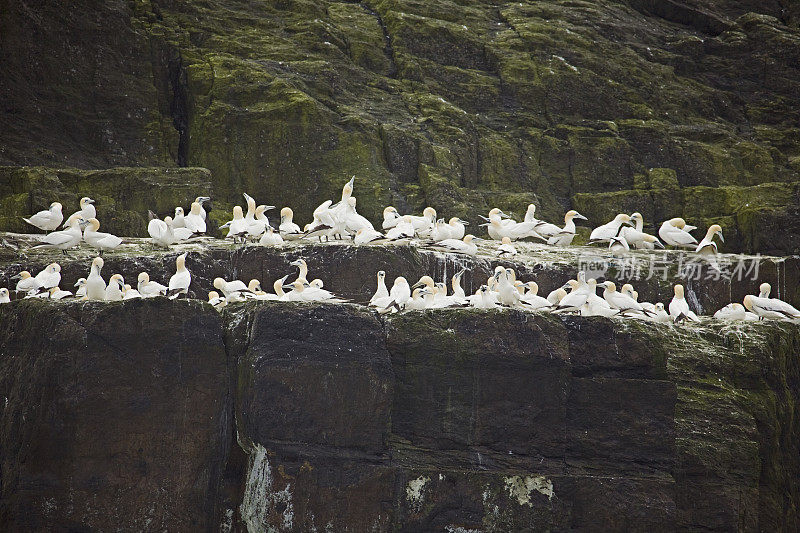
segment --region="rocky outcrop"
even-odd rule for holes
[[[265,203],[291,205],[303,223],[323,200],[336,197],[341,184],[354,174],[360,211],[375,221],[386,204],[417,213],[426,205],[474,221],[492,205],[521,214],[529,202],[537,203],[541,217],[559,223],[567,207],[586,204],[579,194],[649,190],[638,210],[659,209],[658,220],[683,214],[692,204],[674,200],[673,185],[684,197],[705,186],[714,205],[723,204],[729,187],[782,186],[798,183],[800,129],[794,96],[800,91],[798,10],[787,2],[718,1],[573,3],[564,1],[469,4],[388,0],[363,2],[305,1],[247,4],[227,0],[197,1],[75,2],[66,12],[41,2],[4,2],[0,5],[0,92],[2,96],[0,164],[90,168],[118,166],[196,166],[211,170],[216,207],[226,213],[246,190]],[[726,229],[735,230],[724,249],[731,251],[796,253],[791,236],[774,239],[759,226],[797,229],[795,198],[754,200],[737,211],[702,209],[696,214],[701,225],[723,217]],[[652,175],[660,168],[671,175],[669,188]]]
[[[792,530],[798,522],[800,435],[793,414],[800,404],[800,329],[790,324],[705,325],[687,329],[639,322],[527,314],[515,311],[446,310],[400,314],[382,320],[360,306],[265,303],[230,305],[221,317],[206,304],[157,299],[114,304],[15,302],[0,307],[0,382],[3,398],[1,523],[12,530],[74,529],[275,531],[346,530],[404,531],[562,529],[643,530]]]

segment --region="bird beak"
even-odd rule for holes
[[[301,264],[300,260],[295,260],[290,263],[291,266],[301,266],[302,262]]]
[[[506,219],[511,218],[510,216],[501,211],[499,213],[501,217],[508,218]]]
[[[231,222],[230,221],[219,227],[219,229],[224,229],[230,227]]]
[[[478,226],[482,227],[486,226],[487,227],[491,225],[490,223],[483,223]]]
[[[12,276],[11,279],[21,279],[21,275],[19,274]]]
[[[631,220],[629,220],[623,223],[633,227],[635,225],[633,221]]]
[[[418,282],[412,286],[412,289],[414,289],[423,285],[425,285],[422,281]]]
[[[276,206],[266,206],[265,210],[264,210],[265,212],[276,208]]]
[[[199,197],[198,199],[200,203],[207,202],[205,201],[209,201],[212,199],[209,197]]]
[[[462,268],[456,275],[456,276],[461,277],[467,270],[466,266],[465,268]]]
[[[573,217],[575,218],[584,220],[588,221],[588,218],[580,214],[577,214]]]
[[[469,223],[470,222],[466,221],[459,219],[459,222],[464,225],[469,225]]]
[[[94,204],[95,202],[95,200],[91,199],[87,200],[87,204],[88,203]]]
[[[725,242],[724,239],[722,232],[720,231],[721,232],[717,232],[717,234],[722,242],[724,243]]]
[[[79,282],[77,282],[72,286],[74,287],[78,287],[80,285]]]
[[[244,198],[248,201],[252,200],[252,197],[247,194],[248,193],[243,193]]]
[[[653,242],[655,246],[663,249],[664,247],[663,243],[662,243],[658,240],[657,240]]]
[[[487,217],[482,216],[484,215],[479,215],[480,218],[486,221],[487,221],[491,220]]]

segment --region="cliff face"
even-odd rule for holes
[[[727,230],[727,251],[798,253],[798,114],[795,97],[800,91],[798,12],[796,3],[698,0],[687,2],[416,2],[403,0],[242,2],[237,0],[74,2],[67,8],[5,0],[0,5],[1,130],[0,164],[92,168],[115,166],[195,166],[210,169],[218,213],[227,212],[244,189],[269,203],[291,205],[303,221],[354,173],[360,211],[375,219],[386,204],[417,212],[427,205],[474,221],[492,205],[519,213],[532,201],[544,217],[558,223],[569,206],[588,211],[595,226],[620,209],[643,211],[648,224],[681,214],[703,227],[718,221]],[[14,217],[45,206],[51,199],[28,194],[13,213]],[[142,235],[145,227],[131,220],[126,233]]]
[[[404,531],[562,529],[619,530],[792,530],[798,522],[800,432],[793,416],[800,403],[800,329],[788,324],[709,325],[690,329],[605,319],[560,318],[509,311],[447,311],[401,314],[382,321],[362,307],[268,303],[231,306],[221,316],[203,303],[159,299],[115,304],[17,302],[0,307],[0,385],[4,396],[0,517],[9,530],[94,529],[151,530]]]

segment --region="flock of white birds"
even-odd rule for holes
[[[515,270],[500,266],[475,293],[468,296],[460,285],[464,269],[451,277],[452,294],[445,283],[424,275],[413,287],[401,275],[388,290],[383,270],[377,273],[377,290],[368,304],[380,313],[453,307],[495,308],[502,307],[554,313],[575,313],[587,316],[630,317],[660,322],[698,321],[685,299],[683,285],[674,285],[674,296],[669,304],[640,302],[632,285],[626,283],[618,290],[614,282],[588,279],[583,272],[544,297],[539,295],[537,282],[518,280]],[[351,239],[355,245],[394,245],[415,244],[442,251],[473,256],[478,253],[477,238],[465,232],[468,223],[456,217],[440,220],[432,207],[425,208],[421,216],[402,215],[392,206],[384,208],[381,232],[357,212],[352,179],[344,185],[340,202],[326,201],[313,211],[313,220],[302,228],[294,222],[291,208],[281,208],[278,227],[271,225],[266,213],[275,206],[259,205],[246,193],[247,212],[235,205],[232,219],[220,227],[235,243],[280,246],[286,241]],[[136,289],[126,283],[120,274],[112,274],[107,284],[102,276],[103,254],[122,245],[124,239],[101,231],[93,199],[85,197],[80,200],[80,209],[64,221],[61,203],[53,202],[49,208],[23,220],[47,233],[33,248],[59,249],[64,253],[84,242],[100,254],[92,260],[88,277],[77,280],[75,293],[60,289],[60,264],[53,262],[35,276],[26,270],[17,275],[16,292],[25,298],[80,299],[113,301],[160,296],[174,298],[189,294],[191,275],[185,264],[186,252],[176,258],[176,271],[166,286],[151,280],[147,272],[139,272]],[[690,233],[697,228],[676,217],[662,223],[656,236],[643,232],[644,220],[641,213],[619,214],[611,221],[592,230],[588,244],[602,244],[615,253],[666,246],[692,249],[716,268],[717,236],[724,241],[720,225],[711,225],[700,243]],[[217,309],[245,299],[341,303],[345,301],[324,288],[322,279],[307,280],[308,266],[302,258],[291,264],[299,268],[297,278],[288,283],[289,274],[273,282],[273,292],[264,292],[258,279],[249,281],[215,279],[207,300]],[[576,233],[575,219],[588,220],[574,209],[565,214],[563,228],[535,218],[535,206],[530,204],[522,221],[516,221],[496,207],[484,218],[489,238],[500,243],[496,250],[498,256],[517,255],[513,240],[537,239],[553,246],[571,246]],[[203,205],[211,198],[200,196],[193,201],[187,215],[181,206],[162,220],[151,212],[147,230],[154,244],[165,247],[206,235],[208,219]],[[800,311],[782,300],[769,297],[771,287],[764,282],[758,295],[747,295],[742,304],[732,303],[713,314],[716,319],[753,320],[763,319],[800,320]],[[9,289],[0,287],[0,303],[10,302]]]

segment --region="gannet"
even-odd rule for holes
[[[395,227],[399,221],[401,217],[396,208],[389,206],[384,209],[383,214],[383,219],[382,228],[385,230]]]
[[[524,284],[527,290],[523,295],[522,293],[520,299],[526,306],[526,307],[534,310],[546,307],[550,307],[551,303],[545,298],[538,295],[539,286],[535,281],[530,281]]]
[[[576,227],[573,219],[589,220],[575,210],[571,210],[566,213],[564,218],[565,224],[563,228],[559,228],[552,226],[559,231],[551,232],[549,227],[542,228],[541,224],[535,228],[541,235],[545,236],[545,229],[547,232],[548,244],[556,246],[567,246],[571,245],[576,233]]]
[[[106,284],[101,275],[101,271],[104,264],[102,257],[95,257],[92,261],[90,273],[87,277],[85,286],[87,299],[92,300],[104,300],[106,288]]]
[[[172,226],[172,219],[168,215],[163,221],[159,219],[156,214],[149,210],[148,214],[150,219],[148,223],[148,233],[155,245],[156,244],[163,247],[168,247],[176,242],[177,242]]]
[[[535,231],[535,223],[531,222],[527,222],[517,223],[512,220],[502,220],[500,215],[494,214],[490,216],[489,224],[482,224],[487,226],[487,231],[490,237],[494,240],[502,240],[503,237],[508,237],[512,240],[523,239],[521,238],[532,237],[547,240]]]
[[[714,313],[713,317],[716,319],[727,320],[746,320],[746,311],[744,305],[737,303],[730,303]]]
[[[654,316],[652,318],[653,321],[663,323],[673,321],[669,314],[665,311],[663,303],[659,302],[655,304],[654,312]]]
[[[470,223],[457,217],[451,217],[447,224],[450,229],[450,233],[449,238],[456,239],[464,239],[466,227]]]
[[[678,247],[694,248],[697,243],[696,239],[684,228],[688,227],[682,218],[673,218],[662,223],[658,233],[662,240],[667,244]]]
[[[374,231],[374,227],[370,221],[356,212],[356,198],[351,196],[346,202],[345,217],[345,226],[346,230],[354,233],[361,229]]]
[[[67,227],[70,220],[73,216],[79,219],[83,219],[84,221],[88,221],[92,218],[96,218],[96,210],[94,206],[94,200],[88,197],[82,197],[79,203],[81,209],[69,216],[63,227]]]
[[[411,288],[413,289],[422,286],[426,286],[430,290],[432,295],[435,291],[436,286],[434,281],[431,276],[427,275],[423,275]],[[503,267],[498,267],[501,268]]]
[[[777,298],[764,298],[752,295],[746,295],[743,301],[745,308],[757,315],[760,319],[769,318],[767,319],[792,320],[800,320],[800,311],[791,305]]]
[[[123,290],[124,282],[123,277],[119,274],[113,274],[111,277],[105,290],[104,301],[123,301]]]
[[[305,301],[323,301],[329,303],[345,303],[347,300],[338,297],[329,291],[323,288],[324,286],[322,279],[313,279],[308,285],[303,292],[302,295]]]
[[[429,206],[424,209],[422,216],[412,216],[408,215],[415,232],[421,237],[429,237],[433,227],[437,215],[435,209]]]
[[[532,203],[527,206],[526,213],[523,219],[524,222],[533,222],[538,224],[540,221],[535,218],[535,212],[536,208],[535,204]]]
[[[691,311],[687,302],[684,296],[684,287],[680,284],[676,284],[674,287],[674,296],[669,305],[669,314],[672,318],[674,322],[678,322],[682,320],[700,321],[695,313]]]
[[[191,274],[184,264],[188,253],[183,253],[176,258],[176,273],[170,277],[168,285],[168,291],[167,296],[171,299],[177,298],[181,294],[188,294],[188,290],[191,283]]]
[[[279,233],[275,233],[273,228],[270,226],[268,226],[264,234],[259,241],[259,244],[265,246],[280,246],[284,244],[284,240]]]
[[[433,228],[431,232],[431,239],[435,242],[442,241],[451,238],[450,235],[451,233],[449,225],[445,223],[444,219],[438,219],[434,224]]]
[[[259,299],[268,300],[285,300],[286,294],[283,289],[284,284],[286,280],[289,276],[287,275],[281,278],[277,279],[273,284],[274,294],[267,293],[263,296],[257,298]]]
[[[211,198],[210,197],[200,196],[195,199],[196,203],[200,204],[200,213],[199,213],[201,217],[204,221],[207,219],[207,214],[203,206],[204,203],[211,200]]]
[[[175,208],[173,220],[173,228],[186,228],[184,212],[182,207],[179,206]]]
[[[546,298],[551,305],[556,306],[559,302],[563,296],[567,294],[566,289],[575,290],[578,286],[578,282],[574,279],[569,279],[565,284],[558,288],[550,292]],[[560,293],[563,292],[563,295]]]
[[[382,270],[377,272],[377,287],[376,291],[370,299],[369,304],[372,305],[376,300],[387,298],[389,294],[388,290],[385,284],[385,272]]]
[[[354,238],[354,245],[361,245],[373,243],[382,243],[386,241],[385,236],[381,233],[375,230],[372,230],[365,228],[358,229]]]
[[[482,285],[475,294],[474,297],[470,298],[470,303],[472,307],[480,309],[491,309],[497,306],[496,300],[489,294],[489,290],[487,285]]]
[[[293,211],[288,207],[284,207],[280,213],[280,220],[279,231],[284,240],[297,240],[303,237],[304,233],[298,225],[293,222]]]
[[[332,201],[327,199],[315,209],[312,215],[313,219],[311,223],[307,224],[304,228],[304,237],[309,238],[317,237],[321,243],[323,235],[328,240],[337,233],[342,234],[346,231],[345,224],[345,220],[337,214],[334,210],[330,208]]]
[[[425,296],[430,294],[430,290],[426,287],[421,287],[413,289],[411,297],[406,304],[405,310],[424,310],[427,306],[425,299]]]
[[[578,274],[577,285],[572,291],[560,300],[553,310],[557,312],[579,312],[583,306],[587,303],[590,295],[596,292],[596,286],[588,284],[586,280],[586,273],[581,270]]]
[[[609,237],[609,250],[613,252],[622,252],[629,251],[630,247],[627,241],[623,235]]]
[[[308,271],[308,267],[306,262],[301,258],[290,263],[290,266],[294,266],[298,267],[298,276],[295,281],[300,281],[306,283],[308,282],[307,277]]]
[[[253,293],[256,297],[265,296],[266,292],[262,288],[259,279],[251,279],[247,285],[248,290]]]
[[[233,219],[219,228],[222,229],[226,227],[228,228],[228,232],[225,238],[232,238],[234,242],[243,241],[246,239],[248,228],[248,224],[244,217],[241,206],[233,206]]]
[[[285,289],[292,289],[288,292],[286,292],[282,298],[282,300],[287,301],[297,302],[306,301],[304,293],[305,289],[309,283],[298,280],[296,280],[288,284],[283,287]]]
[[[210,291],[208,294],[208,303],[212,305],[216,309],[221,309],[227,305],[227,301],[224,297],[220,297],[216,291]]]
[[[718,235],[721,241],[724,242],[721,225],[714,224],[709,227],[705,237],[702,240],[696,247],[695,252],[702,255],[713,255],[717,253],[717,245],[713,239],[715,235]]]
[[[91,246],[99,250],[100,256],[105,251],[109,251],[115,249],[122,243],[122,239],[109,233],[99,232],[100,224],[96,218],[89,219],[89,224],[85,229],[83,235],[83,239]]]
[[[597,286],[603,286],[605,289],[603,296],[609,306],[619,311],[619,314],[623,314],[627,312],[636,312],[643,313],[647,315],[652,314],[647,311],[637,302],[629,296],[616,291],[616,286],[613,282],[607,281]]]
[[[77,288],[75,294],[76,298],[84,298],[86,295],[86,278],[80,277],[73,286]]]
[[[34,294],[40,292],[41,288],[42,288],[40,282],[27,271],[23,270],[10,279],[19,279],[15,287],[16,292],[22,292],[28,294]]]
[[[395,226],[386,231],[386,237],[388,241],[395,241],[408,240],[413,238],[415,234],[414,228],[411,219],[411,215],[404,215],[395,225]]]
[[[36,275],[34,279],[38,282],[41,289],[48,290],[59,285],[61,280],[61,266],[57,263],[51,263]]]
[[[409,299],[411,295],[411,289],[405,277],[399,276],[395,280],[387,298],[380,298],[371,303],[370,306],[378,308],[378,313],[394,312],[402,310]]]
[[[238,280],[227,281],[222,278],[218,277],[214,279],[213,284],[214,288],[219,290],[225,297],[228,302],[233,303],[243,301],[247,298],[255,296],[253,292],[242,281]]]
[[[264,205],[259,205],[255,210],[254,220],[248,222],[248,226],[247,233],[251,240],[255,240],[264,234],[268,225],[268,221],[264,213],[267,209],[268,206]]]
[[[513,225],[517,223],[513,220],[499,208],[492,208],[488,213],[487,217],[480,215],[482,219],[488,222],[495,216],[500,217],[502,225]]]
[[[765,282],[765,283],[760,284],[759,289],[759,297],[764,298],[768,298],[771,292],[771,286],[770,284]]]
[[[62,204],[58,202],[52,202],[48,210],[43,210],[36,213],[29,218],[23,217],[23,220],[27,223],[47,232],[56,230],[63,220]]]
[[[41,248],[55,248],[61,250],[65,256],[67,253],[67,249],[72,248],[79,245],[83,236],[80,227],[80,225],[83,220],[79,215],[71,215],[65,224],[69,228],[65,230],[52,232],[40,238],[41,243],[32,247],[32,249]]]
[[[161,284],[150,280],[148,272],[141,272],[138,276],[138,282],[137,287],[139,292],[143,298],[147,298],[159,296],[164,296],[167,294],[168,288]]]
[[[621,233],[623,225],[631,225],[631,220],[628,214],[620,213],[613,220],[594,229],[590,234],[589,243],[608,242],[614,237],[618,237]]]
[[[634,290],[633,286],[629,283],[625,283],[620,290],[621,293],[630,296],[634,300],[638,302],[638,292]],[[651,303],[647,302],[639,302],[645,310],[650,311],[655,311],[655,305]]]
[[[449,297],[449,303],[455,305],[463,305],[466,301],[466,295],[461,285],[461,280],[463,275],[466,271],[466,268],[462,268],[461,270],[453,275],[451,279],[451,286],[454,293]]]
[[[9,289],[5,288],[0,288],[0,304],[10,303]]]
[[[207,230],[207,227],[205,219],[202,215],[203,212],[200,202],[193,202],[191,205],[189,214],[184,217],[184,223],[186,228],[190,230],[194,234],[205,234]]]
[[[515,286],[509,269],[501,267],[496,267],[495,272],[495,277],[498,283],[497,288],[497,299],[500,304],[511,307],[515,307],[519,305],[520,295]]]
[[[127,300],[136,299],[142,298],[142,296],[137,289],[133,289],[130,285],[124,283],[123,288],[123,300]]]
[[[477,255],[477,245],[473,243],[474,235],[468,234],[464,236],[463,240],[449,239],[434,243],[431,247],[450,252],[460,253],[472,256]]]
[[[630,215],[631,221],[635,222],[635,227],[623,227],[622,235],[630,245],[637,249],[653,249],[657,247],[663,248],[663,244],[655,237],[643,232],[643,217],[638,211]]]
[[[513,256],[517,254],[517,250],[512,243],[510,238],[507,235],[502,238],[501,244],[497,250],[497,255],[502,257],[505,256]]]
[[[42,292],[31,292],[24,296],[24,299],[48,299],[50,294],[49,291],[44,291]]]

